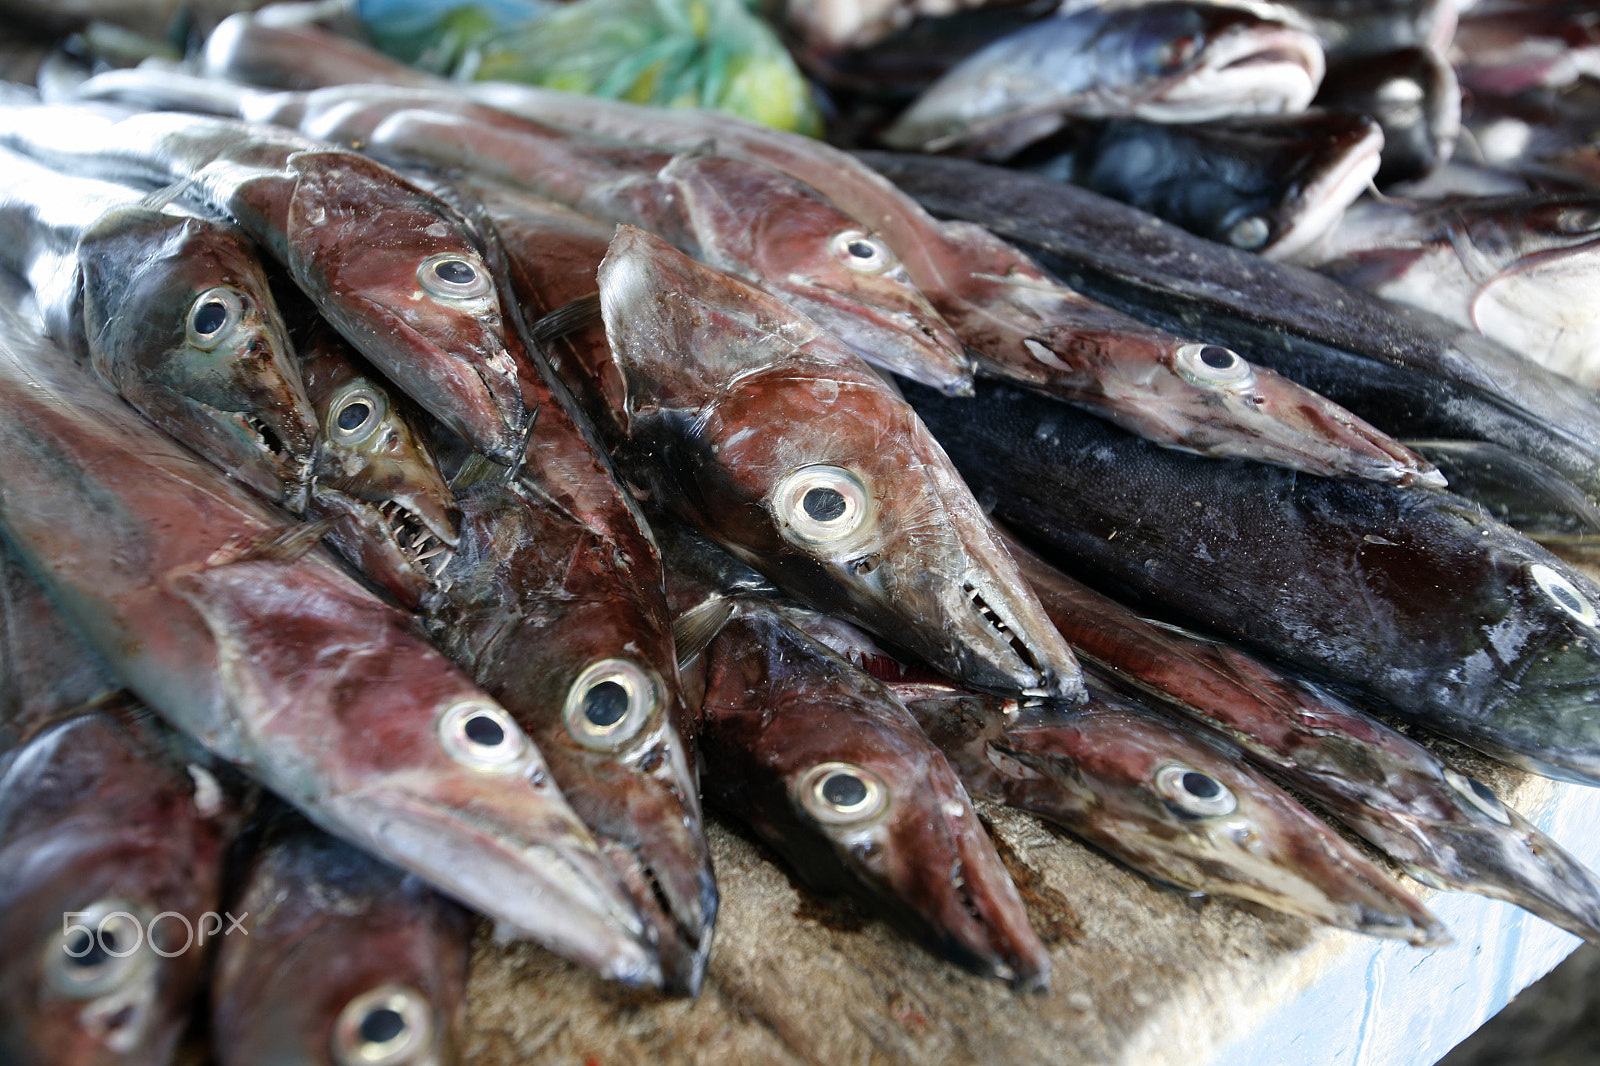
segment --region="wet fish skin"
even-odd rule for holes
[[[1004,979],[1021,989],[1042,989],[1048,985],[1050,959],[1028,923],[1021,901],[958,779],[909,714],[877,683],[789,625],[778,607],[743,599],[705,651],[700,744],[707,763],[707,798],[748,824],[783,854],[801,878],[826,891],[866,892],[889,917],[967,968]],[[822,790],[835,774],[867,794],[855,804],[831,805]]]
[[[1432,48],[1409,48],[1378,56],[1364,56],[1331,66],[1315,101],[1317,107],[1368,114],[1378,122],[1385,134],[1382,162],[1374,179],[1381,188],[1427,177],[1451,159],[1461,124],[1461,89],[1453,69],[1442,53]]]
[[[109,179],[158,186],[185,181],[183,195],[229,215],[277,258],[341,333],[430,412],[485,454],[511,462],[524,419],[514,362],[506,349],[501,311],[482,251],[449,208],[374,161],[273,128],[211,117],[146,112],[117,120],[89,108],[8,106],[0,110],[0,142],[36,159]],[[429,272],[446,266],[458,282]]]
[[[907,393],[982,498],[996,500],[995,515],[1062,564],[1136,591],[1174,613],[1340,685],[1366,705],[1379,705],[1526,769],[1569,780],[1600,781],[1600,739],[1594,732],[1592,707],[1600,700],[1600,632],[1594,612],[1600,591],[1568,565],[1457,497],[1424,489],[1351,484],[1294,476],[1262,465],[1213,463],[1156,449],[1059,405],[998,387],[957,408],[939,404],[926,389]]]
[[[649,234],[622,226],[599,273],[601,306],[611,349],[628,387],[624,418],[638,477],[652,479],[657,505],[672,509],[798,597],[821,609],[843,613],[934,667],[980,688],[1075,699],[1076,665],[1023,586],[980,510],[913,413],[852,352],[787,307],[734,278],[709,271]]]
[[[248,935],[224,936],[218,946],[211,993],[212,1048],[221,1066],[273,1066],[288,1062],[332,1066],[387,1052],[401,1061],[447,1066],[459,1061],[472,927],[470,915],[417,880],[287,815],[265,833],[240,880],[240,888],[227,909],[246,918]]]
[[[992,158],[1002,157],[1059,127],[1063,113],[1089,118],[1130,117],[1164,121],[1201,121],[1232,115],[1299,111],[1307,107],[1325,71],[1322,48],[1311,34],[1234,9],[1206,4],[1154,3],[1123,9],[1085,9],[1045,19],[991,45],[956,66],[920,96],[882,137],[891,148],[940,152],[956,146]]]
[[[1148,876],[1194,891],[1248,900],[1317,922],[1433,948],[1452,942],[1442,924],[1373,863],[1264,777],[1243,766],[1234,747],[1112,695],[1093,682],[1089,700],[1047,723],[1008,725],[994,699],[918,685],[893,686],[975,796],[996,798],[1057,823]]]
[[[411,617],[363,591],[310,541],[319,527],[282,532],[281,520],[149,429],[33,335],[10,294],[0,305],[0,435],[8,461],[0,475],[0,526],[83,635],[159,714],[299,807],[320,825],[428,878],[442,889],[615,980],[658,983],[660,971],[636,913],[590,835],[550,781],[542,758],[493,701],[416,635]]]

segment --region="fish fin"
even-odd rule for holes
[[[216,550],[207,559],[203,568],[211,568],[252,561],[269,561],[292,562],[307,555],[336,524],[336,519],[323,519],[311,522],[299,522],[279,527],[273,527],[250,536],[231,540]]]
[[[691,609],[673,623],[673,632],[677,661],[680,668],[686,665],[702,652],[721,630],[731,616],[735,602],[729,597],[717,595]]]
[[[530,331],[534,343],[542,348],[551,342],[587,327],[602,318],[600,295],[598,291],[572,301],[544,315],[533,324]]]
[[[508,468],[485,455],[474,452],[464,462],[448,483],[452,493],[458,495],[476,485],[491,481],[504,479]]]

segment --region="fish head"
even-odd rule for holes
[[[471,662],[476,680],[499,699],[542,752],[556,783],[617,869],[653,932],[668,986],[679,992],[697,992],[710,944],[718,898],[706,843],[685,705],[654,549],[638,534],[608,538],[572,518],[544,498],[510,484],[482,483],[463,493],[461,542],[428,609],[441,645],[459,661]]]
[[[1096,42],[1095,53],[1122,70],[1128,82],[1144,88],[1132,105],[1133,116],[1154,121],[1195,122],[1247,114],[1272,114],[1304,110],[1315,95],[1327,67],[1323,50],[1315,34],[1225,6],[1154,3],[1124,12]]]
[[[222,845],[196,811],[191,784],[180,769],[154,766],[142,743],[107,714],[89,712],[48,728],[0,764],[0,853],[8,873],[0,889],[0,930],[9,940],[0,975],[0,1050],[5,1061],[89,1064],[166,1061],[186,1026],[200,984],[206,952],[194,943],[202,913],[217,906]],[[210,833],[210,843],[197,852],[197,837]]]
[[[496,283],[483,251],[462,220],[443,203],[384,167],[352,152],[330,151],[297,152],[289,161],[298,177],[289,206],[286,238],[291,271],[333,324],[392,377],[401,378],[413,398],[482,452],[509,464],[516,458],[524,415],[516,365],[506,346],[503,316]],[[361,339],[378,330],[388,351],[386,363]]]
[[[1146,874],[1191,890],[1250,900],[1279,911],[1375,935],[1405,939],[1416,944],[1439,944],[1446,935],[1437,921],[1365,857],[1278,788],[1244,766],[1238,752],[1200,740],[1182,726],[1117,703],[1096,692],[1072,722],[1009,727],[993,747],[1038,777],[1028,788],[1031,809],[1065,823],[1074,832],[1102,845]]]
[[[959,779],[907,712],[880,684],[790,626],[778,608],[745,600],[706,650],[705,734],[720,765],[707,778],[731,784],[722,800],[782,849],[803,877],[825,887],[862,889],[883,903],[887,914],[926,938],[931,934],[943,953],[970,968],[1027,987],[1043,987],[1048,981],[1049,959],[1029,925],[1021,901]]]
[[[255,249],[236,228],[193,217],[131,207],[104,215],[82,238],[79,248],[85,291],[84,313],[91,358],[97,372],[163,428],[242,481],[271,498],[295,501],[305,480],[316,438],[316,420],[293,358],[293,350]]]
[[[1284,196],[1268,210],[1257,212],[1242,211],[1223,221],[1220,238],[1233,246],[1260,253],[1277,261],[1288,259],[1315,243],[1338,223],[1346,208],[1369,188],[1378,171],[1385,141],[1382,127],[1369,117],[1331,113],[1306,120],[1305,135],[1319,138],[1319,150],[1303,157]]]
[[[888,243],[861,222],[839,210],[808,187],[777,171],[729,157],[692,153],[675,157],[660,173],[675,183],[707,263],[757,282],[838,337],[869,362],[953,394],[970,394],[972,369],[960,340],[914,283]]]
[[[458,509],[427,441],[417,428],[411,405],[323,325],[300,347],[307,388],[321,425],[307,510],[310,519],[334,518],[338,523],[329,538],[369,579],[393,593],[406,606],[415,607],[445,567],[457,539]]]

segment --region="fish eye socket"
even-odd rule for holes
[[[356,385],[339,395],[329,409],[327,433],[335,443],[350,445],[362,443],[373,435],[387,414],[387,399],[381,392],[367,385]]]
[[[186,322],[186,332],[189,343],[204,350],[216,348],[243,320],[244,302],[235,290],[225,287],[215,287],[199,294],[191,305]]]
[[[1259,215],[1249,215],[1235,222],[1227,231],[1227,240],[1232,246],[1246,250],[1255,250],[1265,246],[1271,235],[1271,227],[1267,220]]]
[[[432,1050],[435,1029],[433,1012],[427,1000],[413,988],[391,984],[367,991],[351,999],[339,1014],[333,1030],[331,1048],[336,1066],[400,1066],[427,1061],[424,1056]]]
[[[1529,567],[1529,573],[1543,593],[1560,609],[1575,620],[1592,628],[1600,628],[1600,616],[1595,607],[1572,581],[1554,569],[1544,564],[1534,564]]]
[[[486,700],[466,698],[451,705],[441,714],[437,727],[440,740],[446,751],[455,761],[469,768],[486,772],[506,772],[516,769],[529,746],[522,732],[502,708]]]
[[[844,468],[828,465],[817,465],[802,468],[786,477],[779,485],[771,497],[773,511],[786,538],[803,546],[827,544],[853,534],[865,524],[869,516],[869,499],[865,486],[857,476]]]
[[[1237,799],[1231,790],[1215,777],[1193,768],[1179,764],[1167,764],[1156,773],[1155,782],[1157,790],[1170,806],[1180,813],[1194,818],[1211,818],[1231,814],[1237,807]]]
[[[832,238],[832,252],[848,268],[864,273],[881,273],[893,266],[896,260],[893,254],[882,241],[861,231],[847,231]]]
[[[869,821],[881,814],[888,804],[889,795],[887,787],[877,775],[861,767],[846,762],[827,762],[812,768],[803,775],[797,790],[801,805],[817,821],[832,825],[854,825]]]
[[[640,733],[660,703],[658,687],[650,674],[636,664],[624,659],[614,658],[593,663],[581,673],[569,690],[563,714],[563,720],[570,735],[582,746],[599,751],[614,751],[631,741]]]
[[[144,951],[145,927],[139,917],[144,911],[126,900],[98,900],[81,912],[73,912],[61,938],[50,937],[47,942],[43,969],[47,982],[54,991],[74,999],[89,999],[103,996],[124,986],[149,965],[148,953]]]
[[[488,272],[483,265],[456,253],[445,253],[427,258],[418,269],[418,276],[424,288],[435,295],[453,299],[470,299],[488,295],[492,290],[492,283]]]
[[[1447,768],[1444,772],[1444,778],[1451,788],[1476,810],[1484,814],[1501,825],[1511,825],[1511,818],[1509,812],[1500,799],[1483,783]]]
[[[1198,386],[1237,389],[1247,387],[1255,378],[1249,363],[1232,350],[1219,345],[1207,344],[1189,344],[1179,348],[1174,357],[1177,370],[1189,382]]]
[[[1556,227],[1560,232],[1571,235],[1587,234],[1600,229],[1600,209],[1571,207],[1563,209],[1557,214]]]

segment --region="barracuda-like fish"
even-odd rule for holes
[[[115,119],[89,108],[12,105],[0,108],[0,143],[47,163],[109,179],[159,185],[183,182],[183,195],[229,215],[278,260],[341,333],[400,387],[478,450],[509,463],[514,459],[524,418],[515,364],[506,349],[501,311],[484,255],[452,210],[377,162],[268,126],[254,126],[221,118],[151,113]]]
[[[1408,206],[1389,202],[1363,202],[1301,260],[1322,272],[1377,295],[1422,308],[1469,327],[1591,388],[1600,383],[1600,313],[1592,299],[1596,266],[1600,264],[1600,197],[1590,194],[1531,194],[1519,196],[1456,199],[1433,205]]]
[[[422,876],[457,898],[612,978],[631,983],[658,983],[659,968],[639,917],[592,837],[552,784],[542,755],[501,707],[416,635],[411,617],[368,594],[309,542],[322,530],[316,523],[285,533],[281,520],[151,430],[38,337],[8,292],[0,318],[0,527],[86,639],[150,706],[221,757],[238,765],[325,827]]]
[[[1012,725],[994,699],[918,685],[893,686],[974,795],[999,799],[1059,824],[1146,875],[1197,892],[1242,899],[1328,925],[1432,947],[1452,941],[1442,924],[1365,856],[1266,778],[1241,764],[1238,751],[1230,745],[1091,686],[1091,699],[1048,723]]]
[[[459,1061],[472,923],[467,913],[410,876],[287,816],[266,831],[227,909],[246,923],[248,935],[223,936],[217,948],[211,995],[211,1043],[220,1066],[353,1066],[367,1062],[400,1066],[452,1066]]]
[[[1008,544],[1053,621],[1078,653],[1112,683],[1225,733],[1260,767],[1290,782],[1425,883],[1509,900],[1588,940],[1600,941],[1600,879],[1496,796],[1488,787],[1451,769],[1417,743],[1329,695],[1292,680],[1239,650],[1138,618],[1132,611],[1066,576],[1017,543]]]
[[[1252,375],[1255,403],[1233,391],[1242,360],[1219,383],[1210,371],[1194,372],[1198,348],[1182,338],[1141,329],[1049,278],[1032,260],[978,226],[937,222],[912,200],[856,159],[820,142],[719,115],[714,121],[695,112],[647,108],[508,83],[436,84],[482,103],[550,125],[678,151],[694,151],[714,140],[717,152],[778,169],[816,189],[884,243],[987,373],[1051,388],[1161,442],[1223,454],[1243,454],[1312,471],[1386,480],[1428,478],[1433,472],[1399,445],[1313,393],[1267,375]],[[246,75],[275,84],[341,84],[355,78],[415,86],[418,73],[327,34],[279,29],[240,19],[208,54],[210,73]]]
[[[1191,3],[1153,3],[1120,9],[1087,9],[1042,20],[978,52],[937,81],[884,133],[884,141],[895,148],[940,151],[955,148],[1000,158],[1058,128],[1066,114],[1082,117],[1131,117],[1162,121],[1200,121],[1246,114],[1270,114],[1303,110],[1313,98],[1325,70],[1322,49],[1312,34],[1232,8]]]
[[[891,917],[962,965],[1028,989],[1047,986],[1051,961],[1027,921],[1020,898],[955,774],[901,705],[878,683],[793,627],[782,607],[744,597],[725,606],[724,621],[689,669],[702,696],[697,740],[706,762],[705,792],[711,801],[752,827],[787,859],[801,877],[824,890],[866,892]],[[671,600],[681,617],[706,600],[724,598],[709,581],[722,553],[681,534],[669,541]]]
[[[1508,96],[1536,90],[1560,89],[1583,77],[1592,78],[1600,74],[1600,28],[1596,24],[1592,5],[1580,2],[1492,3],[1475,8],[1458,26],[1450,42],[1451,54],[1461,72],[1462,82],[1477,94]]]
[[[1078,572],[1099,574],[1209,628],[1334,681],[1369,704],[1380,705],[1534,772],[1592,784],[1600,781],[1600,590],[1567,564],[1457,497],[1434,491],[1300,478],[1266,466],[1205,461],[1154,448],[1063,406],[1007,388],[980,390],[979,399],[943,405],[929,391],[908,387],[920,413],[997,516]]]
[[[280,316],[253,245],[235,227],[148,204],[134,189],[61,174],[7,151],[0,158],[0,263],[28,279],[53,337],[156,424],[231,475],[271,499],[300,508],[317,427]]]
[[[1299,267],[1274,263],[1198,238],[1135,210],[1084,190],[965,161],[870,155],[871,162],[942,212],[973,218],[1026,245],[1088,293],[1149,322],[1219,344],[1233,344],[1400,438],[1488,441],[1535,459],[1600,501],[1600,402],[1563,378],[1468,330],[1374,298]],[[1471,485],[1456,481],[1451,488],[1471,494]]]
[[[1362,57],[1331,66],[1315,102],[1318,107],[1369,115],[1380,124],[1385,137],[1381,164],[1374,180],[1382,187],[1426,177],[1451,159],[1461,125],[1461,89],[1449,62],[1434,49],[1407,49],[1375,57]]]
[[[698,265],[648,233],[622,226],[599,273],[601,308],[611,349],[628,389],[622,417],[637,476],[652,483],[657,505],[675,512],[800,598],[821,609],[840,612],[949,675],[986,690],[1074,700],[1079,694],[1076,664],[1021,582],[983,513],[914,414],[860,358],[808,320],[751,286]]]
[[[1338,112],[1307,112],[1296,116],[1186,124],[1167,124],[1132,121],[1074,123],[1009,160],[1007,164],[1083,186],[1152,213],[1200,235],[1273,258],[1288,258],[1326,233],[1369,185],[1377,171],[1385,134],[1370,118]]]
[[[307,94],[271,94],[170,75],[126,70],[96,78],[79,89],[84,95],[137,101],[147,106],[220,108],[240,118],[290,125],[311,136],[353,145],[394,164],[466,169],[568,204],[608,221],[630,223],[660,234],[707,264],[756,282],[819,322],[874,364],[947,391],[970,392],[971,370],[960,343],[884,245],[862,225],[795,180],[769,168],[704,151],[679,154],[582,142],[549,127],[471,102],[454,93],[375,86],[334,87]]]

